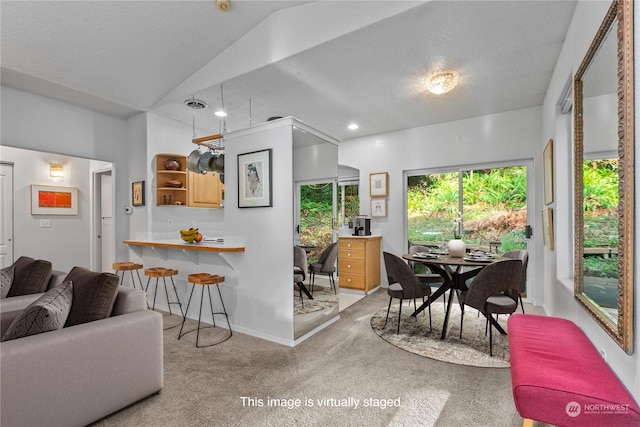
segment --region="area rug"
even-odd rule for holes
[[[489,356],[489,337],[485,333],[485,318],[474,309],[469,307],[465,307],[465,312],[462,338],[460,338],[460,306],[455,302],[451,309],[447,334],[444,340],[440,339],[444,317],[444,304],[436,302],[432,304],[432,331],[429,327],[428,309],[424,311],[416,317],[411,317],[413,311],[413,303],[409,307],[405,301],[402,308],[402,317],[399,334],[396,334],[398,317],[398,304],[392,305],[386,327],[384,326],[387,309],[382,309],[373,314],[371,321],[371,326],[374,332],[384,340],[399,348],[418,355],[438,360],[456,364],[479,367],[506,368],[510,366],[509,361],[508,340],[506,335],[501,335],[494,327],[493,334],[493,357]],[[506,316],[501,316],[499,320],[500,325],[506,330]]]
[[[332,308],[338,304],[338,295],[334,294],[333,290],[319,286],[315,286],[313,295],[314,299],[310,300],[303,292],[303,300],[304,306],[302,304],[297,286],[294,286],[294,314],[305,314]]]

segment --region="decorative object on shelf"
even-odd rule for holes
[[[145,206],[145,181],[132,182],[132,206]]]
[[[31,215],[78,215],[78,189],[75,187],[66,187],[39,185],[31,185]]]
[[[251,152],[238,155],[237,159],[238,165],[238,208],[261,207],[272,207],[272,149],[266,149],[264,150]]]
[[[168,180],[170,181],[166,181],[164,184],[165,187],[176,188],[182,188],[183,186],[182,182],[177,180]]]
[[[181,166],[178,160],[174,159],[167,159],[165,162],[165,169],[168,170],[172,171],[176,171],[180,170]]]
[[[378,172],[376,173],[370,173],[370,197],[387,197],[388,185],[388,172]]]
[[[543,237],[544,245],[547,249],[554,250],[553,218],[553,213],[551,208],[546,208],[542,210]]]
[[[386,198],[372,198],[371,201],[371,217],[387,217],[387,202]]]
[[[553,161],[553,141],[554,140],[550,139],[547,144],[544,150],[543,155],[544,179],[544,196],[545,204],[551,204],[554,200],[554,184]]]
[[[464,256],[466,252],[466,244],[463,240],[459,239],[453,239],[448,242],[447,248],[449,255],[453,257],[459,258]]]

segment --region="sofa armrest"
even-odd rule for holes
[[[163,386],[163,346],[162,315],[148,309],[5,342],[0,346],[0,368],[2,375],[0,424],[8,426],[15,425],[86,425],[161,390]]]
[[[141,310],[147,310],[147,293],[141,290],[123,286],[119,286],[117,295],[111,315],[112,316],[116,316]]]
[[[52,288],[62,283],[68,273],[57,270],[52,270],[51,277],[48,284],[47,290]]]

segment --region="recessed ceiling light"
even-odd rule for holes
[[[438,95],[446,93],[454,89],[458,83],[460,77],[460,73],[454,70],[455,71],[440,71],[432,74],[427,77],[424,82],[428,90],[433,93]]]
[[[356,123],[352,123],[348,125],[348,129],[353,130],[357,130],[359,127],[360,126]]]
[[[220,109],[221,110],[217,110],[214,114],[218,117],[226,117],[227,115],[227,114],[224,110]]]

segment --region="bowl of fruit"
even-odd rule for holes
[[[203,235],[199,232],[197,228],[192,227],[189,229],[184,229],[180,230],[180,236],[182,240],[188,243],[198,243],[202,241]]]

